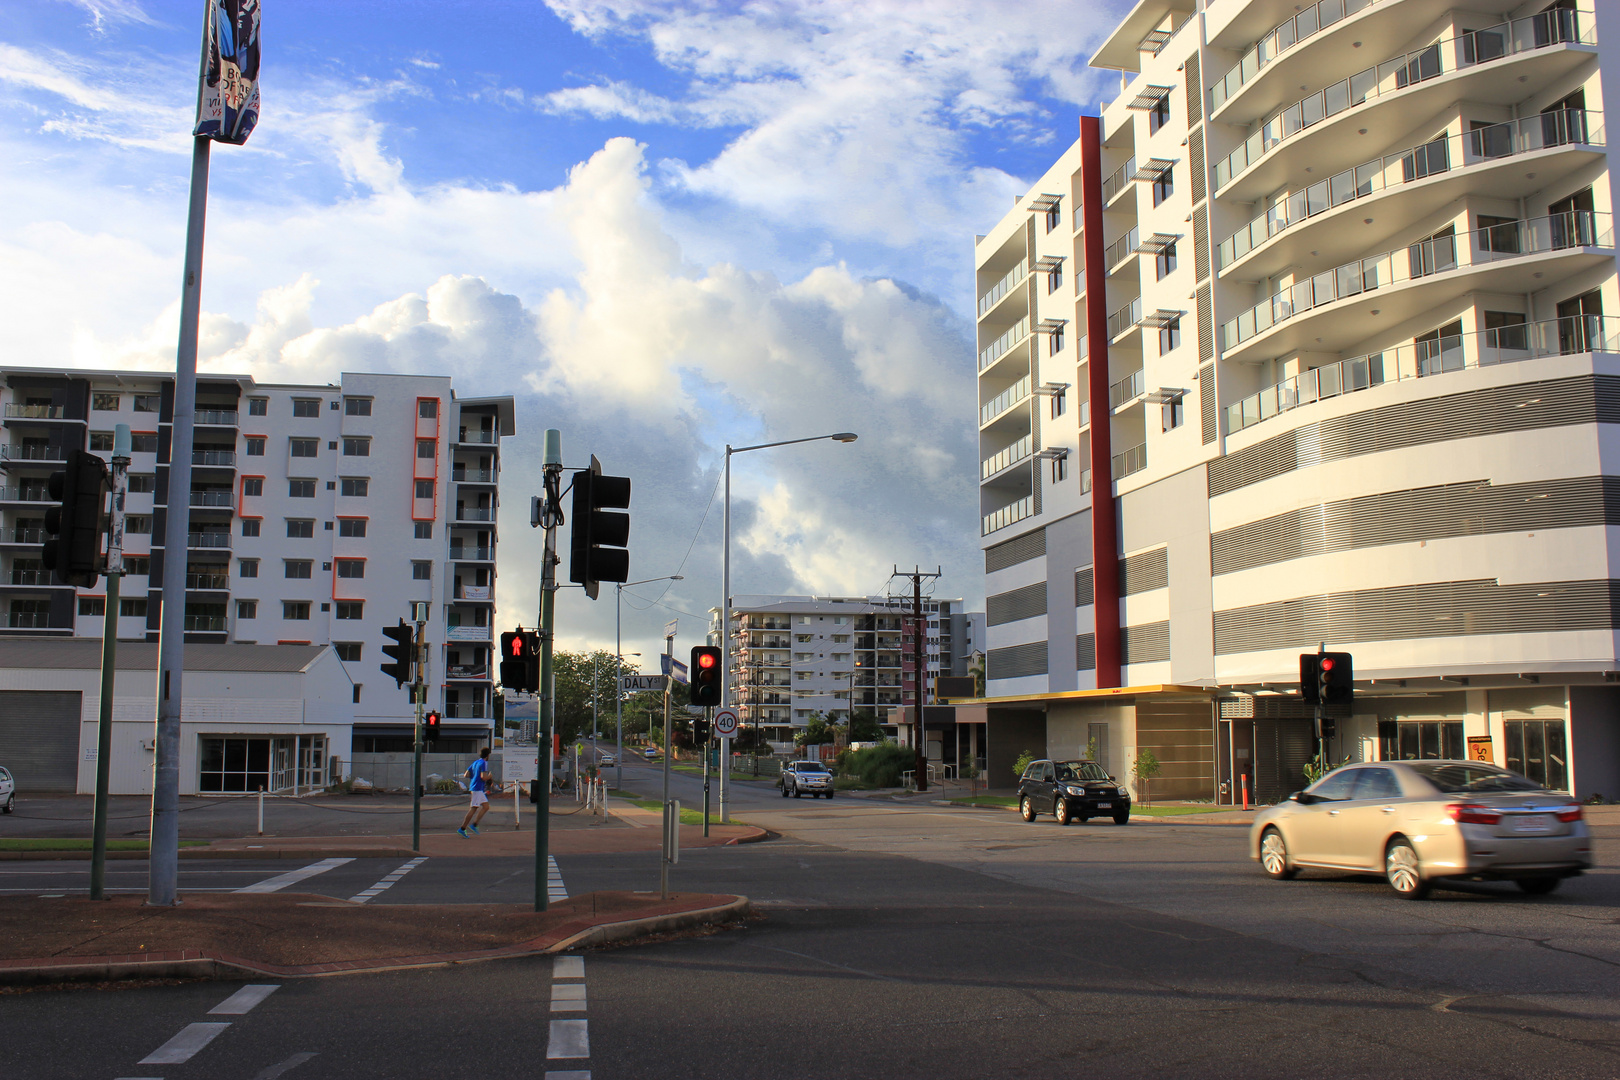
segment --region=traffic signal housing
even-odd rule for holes
[[[424,741],[429,742],[436,740],[440,733],[441,721],[441,714],[437,711],[429,711],[423,717],[423,735]]]
[[[593,454],[590,469],[576,472],[573,478],[572,525],[569,577],[571,581],[582,585],[588,597],[597,598],[600,581],[625,582],[629,577],[628,548],[630,521],[628,513],[615,512],[630,506],[631,480],[627,477],[601,475],[599,462]]]
[[[696,646],[691,649],[689,673],[689,699],[693,706],[712,707],[722,705],[721,650],[713,646]]]
[[[96,585],[102,570],[101,541],[104,530],[102,518],[109,482],[107,467],[99,456],[75,449],[68,454],[65,469],[52,474],[47,481],[47,493],[61,505],[47,509],[44,523],[48,537],[42,546],[42,565],[67,584],[88,588]]]
[[[414,629],[401,618],[396,627],[383,627],[383,633],[391,642],[383,646],[383,653],[392,658],[392,662],[379,665],[382,672],[396,681],[396,688],[414,680],[413,673],[415,654]]]
[[[1354,699],[1352,654],[1342,652],[1302,653],[1300,659],[1300,686],[1303,699],[1306,704],[1339,705],[1351,705]]]
[[[701,746],[707,743],[710,738],[710,722],[705,718],[695,718],[692,722],[692,733],[694,745]]]

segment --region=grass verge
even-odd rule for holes
[[[92,851],[93,841],[89,838],[0,838],[0,851]],[[114,839],[107,841],[107,851],[146,851],[150,847],[147,840]],[[207,841],[182,841],[180,847],[207,846]]]
[[[1234,807],[1221,806],[1187,805],[1147,806],[1137,804],[1132,807],[1132,816],[1180,816],[1227,812],[1233,811]]]
[[[701,810],[694,810],[683,806],[680,812],[680,822],[684,825],[703,825],[703,816]],[[643,809],[654,810],[661,810],[662,805],[661,801],[636,798],[632,796],[631,801],[637,806]],[[711,826],[719,824],[718,811],[711,813],[710,820]],[[743,824],[734,818],[729,824]]]
[[[950,805],[1002,808],[1009,808],[1016,807],[1018,802],[1017,798],[1012,796],[998,796],[983,795],[958,798],[950,800]]]

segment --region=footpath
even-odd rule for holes
[[[315,977],[452,965],[551,953],[742,919],[752,910],[746,897],[731,894],[657,893],[604,891],[552,902],[543,913],[515,904],[370,905],[318,895],[290,893],[182,893],[182,904],[172,908],[147,907],[140,896],[119,896],[96,903],[82,897],[0,897],[0,987],[67,982],[109,982],[163,978]],[[486,817],[480,834],[467,839],[452,831],[423,832],[420,852],[411,848],[409,835],[254,837],[214,840],[205,847],[182,849],[182,857],[315,860],[331,857],[532,857],[535,847],[532,813],[523,813],[522,828],[513,828],[509,808],[504,823],[495,812]],[[554,855],[656,851],[661,847],[660,812],[610,798],[608,815],[553,809],[548,849]],[[764,840],[765,830],[736,824],[713,825],[705,838],[701,826],[681,825],[681,844],[685,849]],[[84,858],[84,852],[13,852],[35,858]]]

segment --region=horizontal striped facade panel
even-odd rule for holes
[[[1075,576],[1075,607],[1082,607],[1092,605],[1095,601],[1093,570],[1090,566],[1076,571]]]
[[[1500,485],[1481,480],[1387,492],[1303,508],[1217,532],[1211,536],[1212,573],[1219,575],[1309,556],[1363,548],[1441,538],[1600,525],[1620,524],[1620,477],[1589,476]]]
[[[1132,555],[1121,561],[1119,573],[1119,588],[1122,597],[1166,587],[1168,582],[1167,548],[1160,547]]]
[[[1042,581],[1003,593],[988,596],[986,600],[986,621],[989,627],[1044,615],[1047,611],[1047,583]]]
[[[1170,657],[1170,637],[1168,620],[1153,623],[1121,627],[1121,663],[1126,664],[1135,664],[1168,661]]]
[[[1608,579],[1498,585],[1494,579],[1473,579],[1334,593],[1215,612],[1215,651],[1217,655],[1309,647],[1321,640],[1348,643],[1471,635],[1611,630],[1620,624],[1620,581]]]
[[[1046,553],[1045,529],[1043,528],[991,546],[984,550],[985,573],[995,572],[1032,559],[1043,557]]]
[[[1077,634],[1076,641],[1076,671],[1096,670],[1096,656],[1095,633]]]
[[[988,650],[986,657],[986,677],[989,681],[1048,674],[1048,646],[1045,640],[1036,642]]]
[[[1212,498],[1299,469],[1334,460],[1383,451],[1501,433],[1595,423],[1620,423],[1620,376],[1584,375],[1488,388],[1423,400],[1387,405],[1302,426],[1210,463],[1209,491]]]

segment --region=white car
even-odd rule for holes
[[[10,814],[13,810],[15,787],[15,782],[11,774],[4,768],[0,766],[0,813]]]
[[[616,764],[616,759],[614,755],[610,753],[604,753],[600,755],[599,762],[601,766],[612,766]]]

